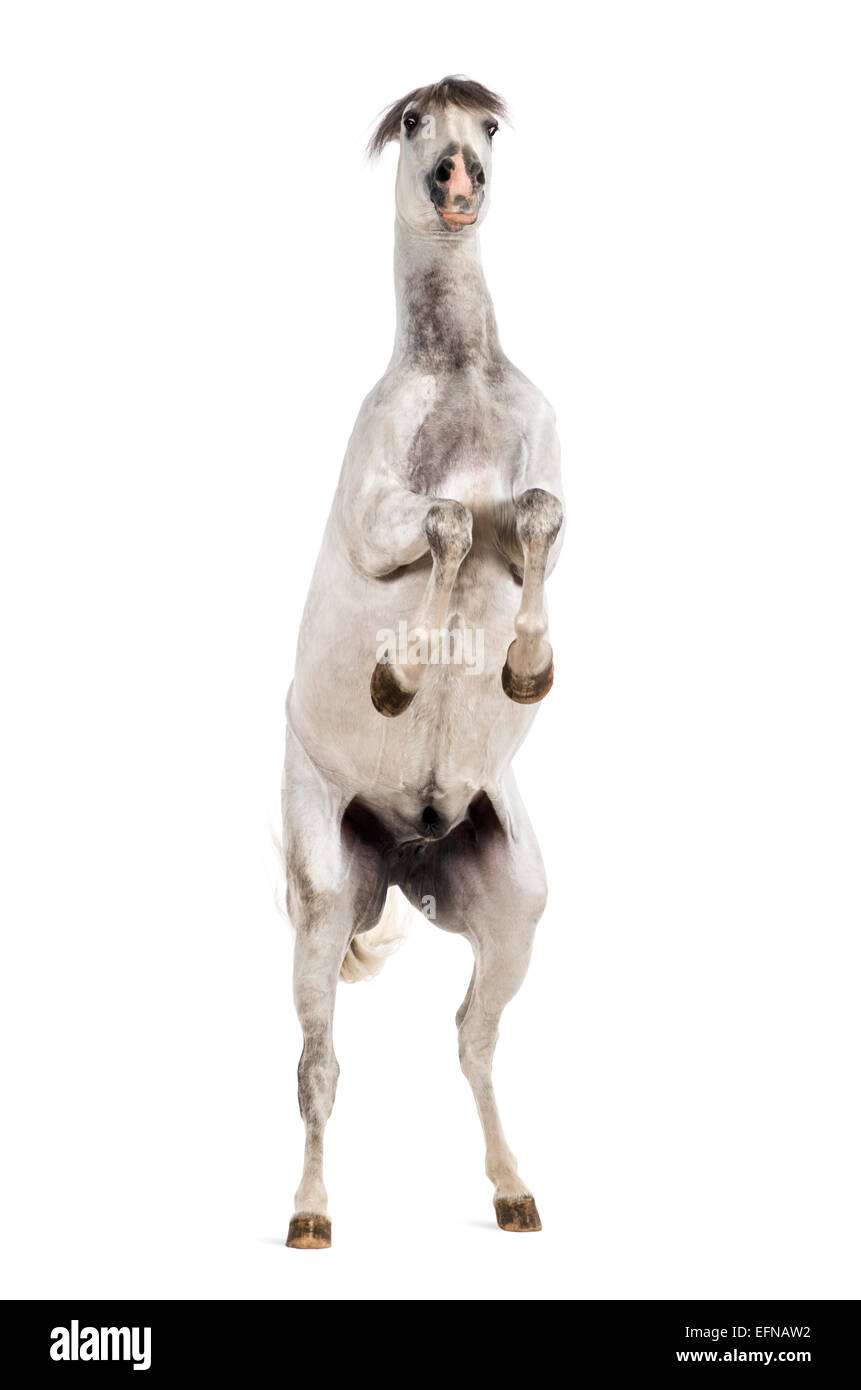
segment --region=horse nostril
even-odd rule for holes
[[[448,183],[455,168],[453,160],[449,158],[445,158],[439,164],[435,172],[435,181],[442,184]]]
[[[473,183],[482,186],[485,182],[485,174],[480,161],[476,160],[470,164],[467,171]]]

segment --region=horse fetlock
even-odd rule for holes
[[[485,1161],[485,1173],[494,1186],[494,1199],[506,1198],[511,1199],[529,1195],[525,1185],[517,1172],[517,1160],[503,1139],[499,1139],[487,1149]]]
[[[528,614],[521,611],[515,619],[515,631],[519,639],[525,644],[535,646],[544,638],[548,628],[547,620],[541,615]]]

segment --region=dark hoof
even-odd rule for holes
[[[534,1199],[531,1195],[513,1199],[495,1199],[494,1204],[498,1225],[502,1230],[515,1232],[525,1232],[540,1231],[542,1227]]]
[[[377,663],[372,676],[370,688],[372,701],[375,708],[382,716],[393,717],[399,715],[407,708],[414,698],[414,693],[403,692],[394,680],[389,664]]]
[[[326,1216],[310,1215],[298,1215],[291,1218],[286,1245],[291,1248],[315,1250],[329,1248],[331,1244],[331,1222]]]
[[[552,661],[545,671],[536,676],[519,676],[514,674],[506,661],[502,674],[502,684],[504,692],[512,701],[522,704],[531,704],[539,702],[548,692],[553,684],[554,670]]]

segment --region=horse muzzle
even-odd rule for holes
[[[441,220],[447,227],[456,230],[476,222],[484,197],[485,173],[480,161],[469,151],[456,150],[443,156],[436,165],[428,181],[431,200]]]

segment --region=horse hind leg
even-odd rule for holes
[[[302,1175],[295,1197],[295,1210],[290,1222],[287,1245],[294,1248],[309,1249],[327,1248],[331,1243],[331,1223],[328,1217],[328,1198],[323,1179],[323,1145],[325,1128],[333,1107],[339,1070],[333,1047],[332,1034],[335,994],[340,963],[340,948],[331,935],[327,941],[316,940],[312,934],[304,933],[297,938],[294,960],[294,999],[303,1034],[303,1047],[298,1069],[298,1088],[299,1106],[306,1133]]]
[[[503,1230],[518,1232],[540,1231],[541,1223],[533,1195],[519,1173],[516,1160],[506,1141],[492,1083],[492,1066],[501,1016],[507,1003],[515,996],[527,972],[534,933],[546,901],[546,884],[540,852],[512,781],[507,800],[512,830],[506,831],[487,797],[474,806],[471,816],[473,834],[452,837],[448,855],[443,840],[439,847],[437,918],[441,926],[464,932],[474,948],[475,965],[468,992],[456,1016],[460,1065],[474,1094],[486,1145],[485,1170],[494,1187],[494,1205],[498,1224]]]
[[[328,1199],[323,1177],[324,1132],[333,1107],[339,1072],[333,1045],[333,1021],[336,990],[341,967],[355,932],[371,925],[379,915],[385,896],[385,882],[375,850],[359,843],[344,824],[337,798],[322,780],[293,736],[289,734],[284,789],[284,832],[288,911],[296,930],[293,976],[294,1001],[303,1035],[303,1047],[298,1069],[298,1099],[305,1130],[303,1167],[286,1244],[299,1249],[326,1249],[331,1243],[331,1223],[328,1216]]]
[[[477,960],[473,982],[459,1014],[458,1048],[461,1067],[472,1089],[484,1135],[486,1148],[485,1170],[494,1187],[494,1206],[498,1224],[503,1230],[521,1232],[541,1230],[541,1224],[534,1197],[519,1173],[516,1159],[506,1141],[492,1083],[492,1064],[498,1036],[500,1018],[505,1006],[516,993],[525,977],[534,926],[526,918],[518,941],[511,938],[500,948],[493,946],[490,935],[477,937],[475,948]]]

